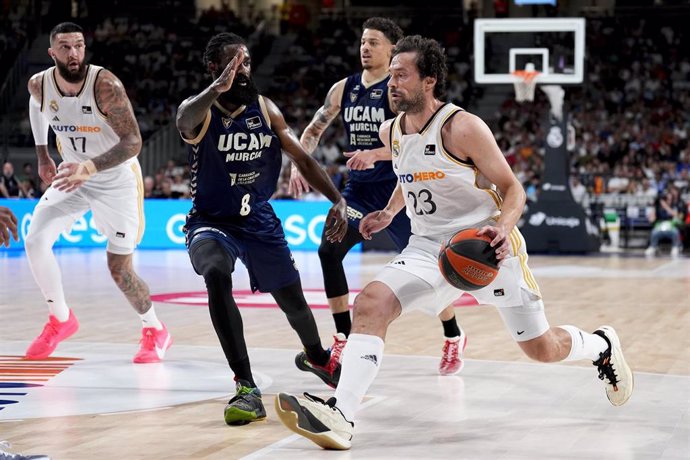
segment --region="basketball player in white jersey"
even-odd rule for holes
[[[614,406],[625,404],[633,391],[633,376],[623,356],[618,336],[611,326],[603,326],[591,334],[571,325],[552,327],[547,321],[539,289],[527,265],[525,242],[516,226],[525,205],[525,193],[500,151],[490,130],[481,119],[441,100],[447,72],[444,55],[437,41],[409,35],[397,43],[393,55],[389,85],[399,116],[381,126],[380,136],[388,149],[399,183],[385,209],[366,215],[359,226],[366,239],[386,227],[395,215],[405,207],[411,219],[413,234],[407,247],[385,267],[355,300],[352,333],[343,351],[341,376],[334,396],[326,401],[307,394],[303,398],[281,393],[275,399],[276,410],[285,426],[325,448],[350,449],[356,410],[377,374],[383,357],[384,339],[389,323],[403,313],[432,306],[439,310],[460,292],[445,281],[439,270],[437,259],[440,245],[459,229],[475,227],[491,238],[501,265],[498,277],[488,286],[472,293],[479,302],[495,305],[511,335],[527,356],[541,362],[591,360],[605,384],[607,397]],[[367,155],[382,155],[383,148]]]
[[[51,185],[35,208],[25,243],[26,251],[32,272],[50,310],[49,320],[41,333],[26,351],[26,359],[42,359],[50,356],[60,342],[75,333],[80,325],[65,300],[60,269],[52,252],[52,246],[62,231],[70,229],[71,225],[87,211],[91,210],[98,229],[107,237],[107,262],[112,278],[141,318],[143,324],[141,348],[134,358],[135,363],[160,362],[172,341],[170,334],[157,317],[150,299],[149,288],[132,269],[132,254],[144,230],[142,175],[137,157],[142,143],[138,125],[124,87],[117,77],[102,67],[86,64],[84,35],[80,26],[72,23],[60,23],[51,32],[49,54],[56,65],[34,75],[29,81],[31,125],[36,145],[39,174],[42,180]],[[62,161],[57,169],[48,152],[47,137],[49,128],[55,132]]]
[[[385,118],[391,118],[395,115],[386,86],[389,78],[388,69],[394,44],[403,36],[403,32],[398,25],[389,18],[373,17],[364,21],[360,45],[362,72],[354,74],[335,83],[329,91],[323,104],[303,133],[300,140],[304,148],[310,153],[314,152],[322,135],[335,118],[341,115],[347,138],[347,150],[365,149],[370,150],[381,145],[378,135],[379,129]],[[331,352],[339,357],[351,331],[351,322],[349,308],[349,291],[342,260],[354,246],[363,240],[358,228],[361,217],[384,206],[396,185],[396,179],[389,160],[378,163],[377,168],[362,168],[351,173],[343,194],[348,202],[349,231],[341,242],[330,242],[323,238],[318,252],[321,263],[327,300],[333,316],[337,332]],[[453,375],[459,373],[463,366],[462,356],[467,343],[467,336],[457,322],[453,304],[439,313],[445,337],[439,369],[440,375]],[[410,221],[403,213],[395,219],[386,229],[397,249],[401,250],[408,243],[410,235]],[[296,199],[310,187],[294,165],[291,170],[289,189]],[[381,98],[382,92],[389,96]]]

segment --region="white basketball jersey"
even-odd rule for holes
[[[479,171],[471,162],[463,161],[453,156],[444,149],[441,133],[442,127],[453,116],[462,109],[449,103],[438,110],[419,133],[403,134],[400,125],[402,113],[396,117],[391,127],[392,164],[402,189],[406,204],[406,211],[411,221],[412,234],[429,237],[444,237],[457,231],[485,221],[500,214],[501,199],[494,185],[482,189],[478,183]]]
[[[43,100],[41,102],[41,112],[48,121],[57,138],[59,152],[65,161],[74,162],[82,162],[100,155],[109,150],[119,142],[119,137],[107,123],[106,118],[97,105],[95,95],[94,84],[102,67],[89,65],[83,86],[76,96],[64,96],[58,87],[55,77],[56,67],[51,67],[43,72],[42,85]],[[131,163],[139,163],[135,158],[131,158],[122,164],[98,174],[93,177],[90,182],[95,181],[107,180],[117,169],[126,168],[131,169]]]

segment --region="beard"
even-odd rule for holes
[[[413,94],[411,98],[407,99],[403,99],[401,96],[397,101],[394,101],[394,107],[397,112],[401,112],[414,113],[422,111],[424,104],[424,97],[422,92],[418,92],[420,93]]]
[[[76,70],[70,70],[67,64],[63,63],[56,59],[55,60],[56,67],[61,77],[65,80],[70,83],[77,83],[82,82],[86,75],[86,64],[85,60],[81,62]]]
[[[259,92],[252,78],[247,77],[241,74],[236,76],[230,89],[226,92],[220,95],[219,98],[221,102],[237,106],[246,105],[255,102],[258,98]],[[246,84],[243,87],[242,84]]]

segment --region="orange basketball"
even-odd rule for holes
[[[438,261],[440,270],[446,280],[455,287],[464,291],[472,291],[480,289],[488,285],[496,278],[499,269],[495,249],[489,245],[492,238],[486,235],[478,236],[476,228],[470,228],[458,232],[442,245]]]

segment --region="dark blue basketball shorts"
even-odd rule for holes
[[[357,182],[349,181],[346,186],[342,194],[346,199],[348,207],[348,224],[358,230],[361,219],[366,215],[372,212],[384,209],[397,185],[397,179],[389,181],[373,182]],[[396,216],[386,230],[397,248],[399,252],[407,245],[411,234],[411,230],[410,221],[403,208]]]
[[[233,261],[239,258],[248,270],[252,291],[269,292],[285,287],[299,280],[299,273],[297,269],[279,220],[271,208],[269,213],[265,210],[258,216],[253,218],[229,219],[220,222],[207,220],[197,216],[189,217],[186,227],[188,250],[197,242],[203,239],[212,238],[218,241],[224,248]]]

